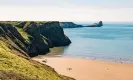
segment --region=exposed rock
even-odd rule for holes
[[[51,23],[53,22],[44,23],[46,22],[27,22],[22,24],[22,22],[16,22],[18,21],[13,22],[7,21],[9,22],[0,22],[0,80],[55,80],[53,79],[60,80],[75,80],[75,79],[65,76],[59,74],[52,68],[51,67],[44,64],[42,64],[31,59],[30,56],[35,56],[40,54],[44,54],[48,52],[50,47],[52,47],[58,44],[59,43],[59,46],[62,46],[70,44],[71,41],[66,37],[64,33],[62,28],[59,26],[59,22]],[[21,23],[21,27],[16,27],[14,26],[19,26],[19,23]],[[46,31],[46,33],[44,32],[42,31]],[[62,42],[59,42],[60,40]],[[55,44],[54,42],[55,40]],[[56,42],[57,40],[57,44]],[[48,30],[50,31],[47,31]]]
[[[84,27],[82,25],[78,25],[72,22],[60,22],[60,26],[64,28],[73,28]]]
[[[45,40],[50,47],[54,46],[52,47],[57,46],[66,46],[70,44],[71,42],[69,38],[65,36],[63,29],[59,24],[59,22],[55,22],[57,21],[53,22],[43,22],[37,23],[35,22],[31,22],[30,25],[24,28],[26,32],[27,32],[34,37],[39,36],[41,36],[44,40],[44,42]]]
[[[26,23],[26,21],[22,21],[24,22],[21,22],[17,25],[16,26],[20,28],[23,28]]]
[[[0,34],[1,40],[7,41],[9,45],[10,43],[11,47],[22,53],[22,54],[19,55],[23,56],[23,55],[27,57],[28,57],[28,53],[27,55],[28,51],[26,48],[25,43],[23,43],[24,41],[23,42],[24,39],[19,33],[12,25],[4,23],[0,23]]]
[[[103,24],[101,20],[98,25],[99,26],[103,26]]]
[[[99,27],[103,26],[103,25],[102,21],[99,21],[99,23],[95,23],[91,25],[87,26],[84,27]]]
[[[24,55],[29,56],[27,55],[32,56],[36,56],[41,54],[45,54],[49,52],[50,50],[48,49],[56,46],[66,46],[70,44],[71,43],[70,39],[66,36],[65,35],[62,27],[60,26],[58,21],[50,22],[38,22],[28,21],[26,22],[0,22],[0,36],[3,36],[12,46],[13,47],[24,54]],[[18,29],[23,29],[21,30],[23,31],[19,32],[18,31],[14,26],[18,27]],[[29,38],[27,39],[26,39],[22,36],[25,36]],[[20,34],[21,32],[23,34]],[[29,34],[31,36],[28,36]],[[28,35],[26,35],[27,33]]]
[[[103,25],[102,21],[99,21],[99,23],[95,23],[91,25],[86,26],[80,25],[78,25],[72,22],[60,22],[60,26],[64,28],[73,28],[86,27],[99,27],[103,26]]]

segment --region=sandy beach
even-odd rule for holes
[[[133,64],[118,63],[112,62],[107,62],[94,60],[82,59],[75,58],[63,57],[35,57],[37,58],[33,58],[33,59],[45,64],[46,64],[52,67],[59,73],[63,75],[69,76],[75,78],[77,80],[133,80]]]

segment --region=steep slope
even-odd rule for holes
[[[44,36],[40,34],[39,36],[37,31],[36,33],[35,31],[35,35],[30,34],[26,32],[21,28],[19,27],[18,26],[17,30],[15,26],[20,24],[22,22],[0,22],[0,79],[5,80],[74,80],[74,79],[64,76],[60,75],[52,68],[46,65],[38,63],[38,62],[31,60],[31,58],[29,57],[34,56],[40,54],[38,47],[39,45],[43,45],[41,49],[49,49],[50,46],[48,45],[54,46],[50,43],[51,41]],[[44,54],[43,52],[42,54]]]
[[[25,39],[20,35],[16,28],[15,28],[10,24],[2,23],[1,21],[0,26],[0,39],[7,42],[5,43],[11,46],[7,46],[10,47],[10,48],[15,50],[19,52],[21,53],[19,54],[17,54],[17,55],[25,57],[29,57],[28,50],[26,48],[27,43],[25,43]]]
[[[63,29],[60,25],[58,21],[52,21],[50,22],[24,22],[19,25],[18,26],[18,27],[23,25],[23,27],[22,27],[24,30],[25,31],[34,37],[38,36],[41,35],[39,36],[44,36],[46,40],[52,41],[47,43],[49,44],[49,45],[54,47],[55,46],[66,46],[70,44],[71,42],[69,38],[65,36]]]
[[[25,76],[25,78],[30,79],[45,80],[65,80],[64,77],[55,72],[54,69],[50,68],[49,66],[43,65],[37,62],[33,61],[29,59],[25,59],[14,54],[15,51],[12,48],[12,50],[7,47],[11,45],[9,45],[4,41],[6,40],[2,41],[4,40],[0,40],[0,70],[7,71],[14,73],[14,75],[17,74],[19,74]],[[4,80],[5,76],[4,78],[1,76],[2,75],[4,74],[0,74],[0,75],[0,79],[2,77],[3,79]],[[6,74],[10,75],[8,73],[8,72]],[[19,53],[18,51],[17,53]],[[15,75],[17,76],[19,75]],[[13,78],[12,76],[11,78]]]
[[[28,47],[28,51],[32,54],[33,54],[32,56],[36,55],[37,54],[45,54],[49,52],[50,51],[49,48],[59,46],[66,46],[70,44],[71,42],[69,38],[65,35],[62,27],[60,26],[58,21],[53,21],[49,22],[43,21],[45,22],[38,22],[29,21],[25,22],[20,22],[17,26],[16,24],[17,29],[23,29],[23,33],[28,33],[26,34],[32,35],[28,37],[29,41],[31,42],[32,46]],[[35,47],[35,49],[33,49],[31,48]],[[33,52],[32,49],[33,50],[34,50]],[[32,52],[30,52],[31,50]],[[35,53],[34,51],[35,51],[36,51]]]
[[[7,21],[9,22],[0,22],[0,24],[1,28],[9,39],[11,39],[11,41],[15,43],[14,45],[18,48],[19,48],[20,51],[22,51],[27,54],[27,55],[33,57],[31,56],[36,56],[41,54],[45,54],[51,51],[48,49],[54,47],[59,46],[66,46],[70,44],[71,42],[69,38],[65,35],[62,27],[60,26],[58,21],[53,21],[49,22],[43,21],[45,22],[37,22],[29,21],[21,22],[21,21],[19,22],[15,21],[17,22],[13,22]]]

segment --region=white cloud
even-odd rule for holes
[[[52,21],[50,20],[57,21],[87,21],[85,22],[90,21],[97,21],[101,20],[106,21],[133,21],[133,8],[102,8],[87,6],[82,7],[78,6],[80,7],[62,7],[64,8],[56,7],[0,7],[0,20],[39,20],[48,21],[46,20]]]

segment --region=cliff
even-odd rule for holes
[[[72,22],[60,22],[60,26],[64,28],[73,28],[84,27],[82,25],[78,25]]]
[[[95,23],[91,25],[84,26],[82,25],[78,25],[72,22],[60,22],[60,26],[64,28],[73,28],[86,27],[99,27],[103,26],[103,25],[102,21],[99,21],[99,23]]]
[[[103,26],[103,25],[102,21],[99,21],[99,23],[95,23],[91,25],[85,26],[86,27],[99,27]]]
[[[28,51],[30,54],[32,56],[40,54],[45,54],[49,52],[49,48],[53,47],[62,46],[66,46],[70,44],[71,42],[69,38],[65,35],[63,29],[59,24],[59,22],[55,21],[51,21],[53,22],[22,22],[16,25],[17,29],[20,30],[18,29],[23,29],[22,34],[22,36],[24,32],[25,33],[31,36],[28,36],[27,41],[31,42],[29,43],[31,44],[27,47]]]
[[[70,44],[71,42],[69,38],[65,35],[62,27],[60,26],[58,21],[53,21],[49,22],[43,21],[45,22],[40,22],[26,21],[28,22],[24,21],[26,22],[0,22],[1,30],[2,31],[4,31],[0,34],[4,34],[4,37],[10,39],[9,43],[12,43],[13,47],[20,51],[24,54],[28,56],[36,56],[41,54],[45,54],[49,52],[50,50],[48,49],[53,47],[60,46],[66,46]]]
[[[35,61],[31,60],[30,56],[35,56],[41,54],[45,54],[50,51],[49,50],[50,47],[59,46],[65,46],[70,44],[71,42],[65,35],[62,28],[59,26],[59,22],[19,22],[15,21],[17,22],[0,22],[0,79],[5,80],[28,80],[75,80],[72,78],[66,77],[58,74],[54,69],[46,65],[41,64]],[[45,31],[50,32],[46,34]]]

